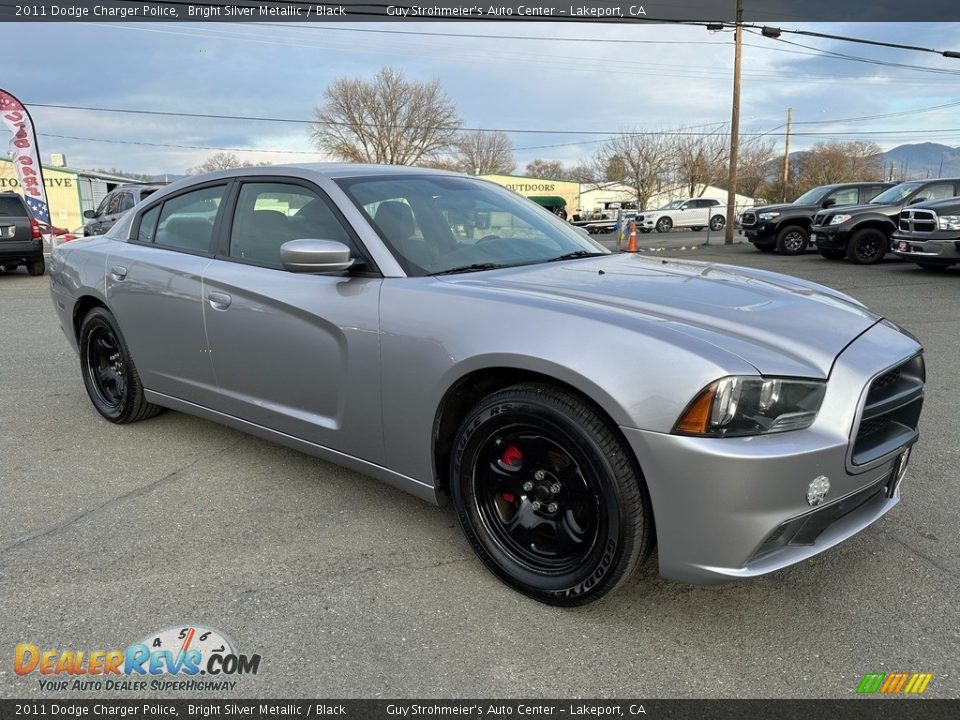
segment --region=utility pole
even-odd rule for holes
[[[785,139],[784,164],[783,169],[783,202],[789,202],[790,162],[790,145],[792,126],[792,108],[787,108],[787,117]]]
[[[731,116],[730,161],[728,183],[728,195],[725,228],[724,244],[734,244],[735,206],[737,187],[737,169],[739,145],[740,89],[741,81],[741,66],[743,31],[742,23],[743,17],[743,0],[737,0],[735,39],[735,51],[732,114]]]

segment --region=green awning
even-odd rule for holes
[[[566,204],[566,200],[559,196],[528,196],[528,199],[546,208],[565,208]]]

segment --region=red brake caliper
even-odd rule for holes
[[[500,460],[502,465],[512,468],[516,468],[523,464],[523,455],[519,448],[514,444],[508,444],[502,452]],[[512,504],[515,500],[515,496],[511,493],[504,492],[500,496],[507,502]]]

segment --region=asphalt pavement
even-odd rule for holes
[[[131,426],[115,427],[98,417],[83,390],[77,359],[61,334],[49,298],[47,277],[0,275],[0,697],[68,699],[108,694],[41,691],[36,674],[20,678],[12,670],[12,649],[21,642],[59,650],[121,650],[160,629],[190,624],[219,629],[231,638],[240,652],[262,656],[258,675],[238,677],[234,697],[851,697],[865,672],[933,672],[926,697],[960,697],[960,503],[958,499],[960,376],[960,268],[934,275],[894,259],[870,268],[823,260],[816,254],[790,258],[756,252],[750,245],[690,245],[676,233],[668,239],[642,235],[641,246],[664,240],[667,255],[768,268],[816,280],[851,294],[914,332],[926,346],[929,381],[919,443],[897,508],[859,536],[801,565],[759,579],[706,589],[659,580],[655,555],[620,592],[586,608],[563,610],[542,605],[511,591],[485,570],[461,535],[452,509],[433,506],[355,473],[206,421],[172,411]],[[629,358],[611,358],[629,372]]]

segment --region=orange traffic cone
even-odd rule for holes
[[[636,221],[631,220],[629,225],[630,229],[626,252],[630,253],[634,253],[638,252],[636,229]]]

